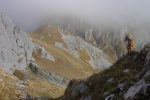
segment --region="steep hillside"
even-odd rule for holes
[[[103,52],[94,46],[86,42],[81,38],[78,36],[74,36],[69,33],[65,33],[57,26],[49,25],[40,29],[35,33],[31,33],[31,35],[33,38],[33,40],[37,39],[42,42],[49,45],[49,47],[57,49],[57,51],[62,52],[66,52],[68,57],[68,55],[73,56],[73,58],[76,58],[79,62],[80,63],[84,63],[86,66],[89,65],[95,69],[104,70],[102,69],[108,68],[111,64],[112,61],[111,60],[107,55],[103,54]],[[51,50],[50,53],[52,52]]]
[[[48,70],[51,72],[56,72],[56,73],[66,77],[67,78],[71,79],[74,78],[85,78],[88,76],[89,76],[95,72],[95,70],[102,70],[107,68],[111,65],[111,61],[107,56],[102,53],[102,51],[97,48],[86,42],[81,38],[70,34],[71,33],[65,33],[62,31],[56,26],[52,25],[47,25],[49,26],[45,26],[35,32],[31,33],[30,34],[32,38],[33,42],[43,47],[54,57],[55,61],[49,61],[40,57],[38,53],[34,53],[34,58],[37,64],[41,66],[46,70]]]
[[[39,54],[34,53],[34,56],[33,54],[36,63],[40,66],[41,66],[41,68],[50,72],[54,72],[71,79],[74,78],[83,78],[88,76],[92,74],[94,71],[90,66],[86,64],[81,62],[76,59],[71,55],[67,53],[67,52],[56,48],[55,46],[47,44],[43,42],[38,40],[39,39],[33,39],[34,42],[46,48],[46,50],[52,54],[56,61],[51,61],[44,59],[39,56]]]
[[[9,75],[4,72],[0,71],[0,100],[11,100],[9,99],[13,100],[17,100],[18,98],[17,93],[16,95],[17,89],[17,83],[19,86],[18,82],[19,84],[19,80],[13,76]]]
[[[150,44],[148,44],[144,46],[144,48],[139,52],[133,52],[130,54],[125,55],[120,58],[114,65],[107,69],[97,74],[95,74],[90,77],[86,80],[85,81],[81,80],[73,80],[69,83],[68,87],[65,92],[65,95],[59,99],[62,100],[109,100],[149,100],[150,96],[149,88],[150,80],[149,82],[150,74],[149,76],[150,56]]]
[[[46,98],[57,97],[63,94],[64,92],[64,88],[61,88],[61,87],[51,83],[49,81],[42,77],[32,72],[29,67],[34,61],[32,53],[40,50],[41,55],[42,59],[46,59],[52,61],[54,61],[54,59],[51,55],[46,52],[46,50],[38,45],[33,44],[30,37],[28,35],[15,25],[12,22],[9,18],[2,13],[0,15],[0,100],[35,100],[39,99],[42,100],[42,98],[45,100]],[[56,79],[53,74],[52,73],[52,77]],[[50,75],[49,72],[48,75]]]
[[[88,21],[87,21],[84,19],[80,19],[76,17],[72,16],[67,16],[69,17],[64,16],[66,17],[55,17],[49,18],[52,20],[47,21],[47,25],[48,23],[50,26],[54,24],[58,26],[59,26],[60,29],[64,31],[64,33],[69,33],[75,36],[78,36],[88,43],[93,45],[100,49],[107,55],[108,55],[111,60],[115,61],[120,57],[126,52],[124,39],[126,34],[129,33],[130,33],[133,35],[133,39],[136,41],[137,47],[136,49],[139,51],[143,44],[149,42],[149,40],[150,36],[146,34],[149,33],[149,28],[146,26],[140,26],[135,24],[135,22],[133,26],[131,23],[129,23],[125,25],[116,26],[116,24],[112,25],[110,25],[107,23],[98,23],[100,24],[93,23],[93,24]],[[145,34],[145,36],[142,35]]]

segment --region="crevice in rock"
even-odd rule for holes
[[[5,25],[3,17],[4,15],[1,11],[1,18],[3,26],[6,28],[6,23]]]

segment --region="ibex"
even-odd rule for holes
[[[125,41],[127,41],[127,46],[126,46],[128,54],[129,53],[130,53],[134,50],[136,46],[135,42],[132,38],[131,35],[127,34],[125,38]]]

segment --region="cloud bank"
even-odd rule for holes
[[[69,15],[81,18],[81,19],[85,19],[92,23],[97,25],[101,24],[107,26],[119,27],[122,26],[124,27],[125,25],[129,24],[133,27],[136,26],[136,28],[141,27],[144,29],[140,32],[147,31],[145,32],[149,37],[148,33],[147,29],[150,29],[150,1],[148,0],[0,0],[0,11],[4,12],[5,13],[13,19],[13,20],[17,25],[21,27],[26,31],[32,31],[36,29],[40,24],[44,18],[59,14],[60,15]]]

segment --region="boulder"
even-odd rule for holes
[[[139,82],[134,85],[130,87],[124,95],[125,100],[148,100],[146,98],[147,96],[146,95],[147,85],[145,81],[144,80],[140,80]]]

